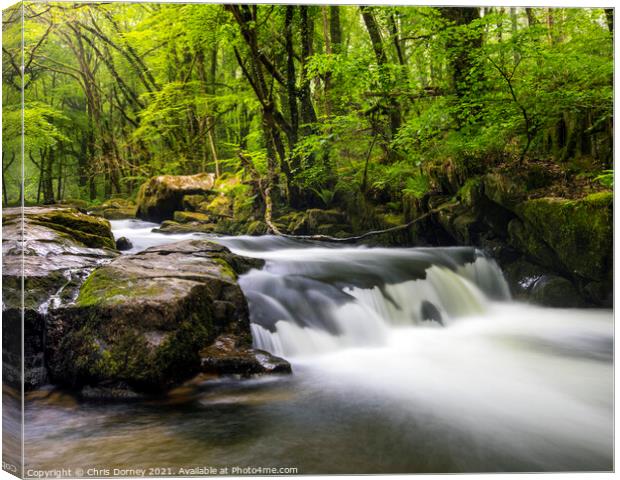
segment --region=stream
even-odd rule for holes
[[[27,468],[163,468],[222,467],[294,467],[301,474],[534,471],[600,471],[613,469],[613,314],[611,310],[543,308],[512,301],[501,271],[494,261],[473,248],[381,248],[338,246],[267,236],[259,237],[209,237],[239,254],[266,259],[266,267],[243,274],[239,282],[249,302],[254,346],[284,357],[292,363],[293,375],[242,380],[230,378],[207,382],[188,398],[180,394],[164,400],[135,403],[80,403],[66,394],[28,397],[25,421]],[[205,238],[203,234],[164,235],[150,232],[157,225],[136,220],[111,221],[115,237],[127,236],[135,246],[128,254],[153,246],[191,238]]]

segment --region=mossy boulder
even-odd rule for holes
[[[183,200],[183,210],[193,212],[198,212],[200,209],[202,204],[209,201],[210,196],[202,194],[197,194],[195,195],[184,195]]]
[[[476,243],[478,238],[479,233],[483,230],[480,219],[475,210],[465,207],[454,199],[445,203],[435,207],[437,211],[435,217],[440,226],[454,239],[457,244],[471,245]]]
[[[506,176],[500,173],[491,173],[484,176],[483,180],[484,186],[484,194],[492,201],[510,211],[514,211],[515,207],[525,199],[526,195],[526,186],[520,182]]]
[[[613,268],[613,195],[610,191],[590,195],[580,200],[571,200],[556,198],[544,198],[529,200],[520,204],[516,209],[517,213],[555,253],[562,264],[570,274],[596,281],[606,280],[611,281]]]
[[[136,218],[136,206],[132,200],[118,197],[120,198],[112,198],[105,201],[101,204],[91,209],[89,213],[103,217],[109,220],[118,220]]]
[[[102,214],[105,219],[112,220],[118,220],[131,219],[136,217],[136,207],[129,207],[127,208],[111,208],[103,210],[103,214]]]
[[[556,253],[549,245],[547,245],[533,226],[525,223],[520,218],[514,218],[508,225],[508,243],[512,246],[540,265],[552,270],[564,270],[563,266]]]
[[[4,369],[5,381],[10,384],[21,382],[21,352],[13,351],[21,345],[22,305],[24,315],[24,381],[27,388],[35,387],[47,381],[47,372],[45,366],[44,351],[47,334],[47,320],[49,310],[73,300],[83,280],[93,269],[117,256],[118,252],[109,248],[110,242],[114,245],[108,222],[103,219],[89,216],[74,209],[54,207],[28,207],[23,210],[23,229],[21,209],[3,209],[3,327]],[[18,335],[17,341],[12,340],[14,334]],[[24,287],[22,304],[22,277]],[[93,246],[105,245],[104,249]]]
[[[310,235],[319,233],[319,231],[323,234],[333,234],[347,229],[348,224],[344,213],[337,209],[330,209],[326,210],[313,208],[304,211],[294,212],[290,213],[277,219],[279,223],[287,225],[285,229],[291,234],[300,235]]]
[[[447,159],[430,162],[424,165],[424,175],[428,178],[430,189],[445,192],[451,194],[455,194],[467,178],[467,170],[463,163],[451,158],[445,158]]]
[[[215,218],[219,217],[232,218],[234,213],[234,203],[232,198],[220,192],[216,197],[209,201],[200,204],[197,211],[206,214],[213,216]]]
[[[174,221],[180,223],[190,223],[194,222],[201,223],[213,223],[212,217],[208,215],[203,213],[182,211],[174,212]]]
[[[477,177],[468,179],[459,190],[456,195],[458,201],[464,206],[473,209],[479,209],[483,200],[484,190],[484,183],[481,178]]]
[[[247,303],[237,281],[237,275],[261,264],[259,260],[236,256],[223,246],[204,240],[188,240],[146,250],[137,254],[122,256],[94,272],[82,286],[74,305],[56,311],[50,336],[49,362],[53,381],[74,387],[109,385],[126,385],[135,391],[161,392],[195,375],[202,369],[201,351],[213,344],[219,336],[226,335],[235,339],[235,348],[247,352],[252,348]]]
[[[215,179],[213,174],[207,173],[184,176],[163,175],[151,178],[141,186],[137,199],[137,217],[148,221],[161,222],[168,219],[172,219],[175,211],[183,210],[183,201],[185,196],[192,195],[207,195],[213,193]]]
[[[40,225],[58,232],[64,235],[72,240],[92,248],[106,248],[115,249],[115,244],[114,239],[109,222],[99,217],[85,214],[75,209],[67,208],[57,208],[31,207],[25,214],[28,218],[30,223]]]

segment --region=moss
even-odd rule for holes
[[[483,185],[482,179],[478,177],[469,178],[465,183],[459,190],[456,195],[457,199],[464,205],[471,208],[475,208],[479,204],[484,186]]]
[[[613,194],[609,192],[595,193],[579,200],[570,200],[555,198],[544,198],[526,201],[519,205],[517,212],[555,252],[569,272],[594,280],[611,277],[612,272],[613,224]]]
[[[233,269],[227,261],[221,258],[216,257],[212,257],[212,260],[220,266],[220,272],[231,280],[237,280],[237,275]]]
[[[140,187],[136,202],[138,207],[136,215],[140,218],[158,222],[172,218],[175,211],[183,210],[183,197],[190,195],[203,194],[207,195],[213,192],[214,175],[204,173],[190,176],[181,176],[165,175],[151,178]]]
[[[139,298],[141,297],[156,296],[160,291],[156,285],[143,285],[137,282],[137,278],[128,278],[125,273],[120,279],[111,268],[103,267],[94,271],[81,286],[78,296],[76,300],[76,305],[80,307],[85,307],[103,304],[112,305],[124,302],[129,297]]]
[[[247,225],[246,232],[247,235],[263,235],[267,233],[268,229],[267,225],[263,222],[259,220],[256,220],[251,222]]]
[[[231,199],[227,196],[221,194],[216,196],[213,200],[206,205],[203,203],[200,210],[207,213],[227,217],[231,217],[233,213],[233,205]]]
[[[526,189],[525,185],[517,182],[513,179],[498,173],[491,173],[484,176],[484,193],[490,200],[513,212],[517,205],[524,200]]]
[[[124,207],[122,208],[108,208],[102,211],[103,217],[109,220],[118,220],[135,218],[136,212],[136,207]]]
[[[174,214],[174,221],[181,223],[188,223],[192,222],[205,223],[212,223],[211,217],[207,214],[194,212],[176,211]]]
[[[405,222],[403,216],[395,213],[386,213],[379,216],[386,227],[384,228],[388,228],[401,225]]]
[[[83,244],[88,247],[97,248],[107,247],[105,248],[115,249],[115,244],[110,225],[108,221],[101,218],[80,213],[74,210],[57,210],[39,214],[31,217],[32,222],[65,234],[71,238]]]

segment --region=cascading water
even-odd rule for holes
[[[27,412],[26,433],[37,449],[27,455],[40,468],[62,465],[166,466],[219,465],[298,467],[300,473],[375,473],[606,470],[613,468],[613,316],[611,310],[543,308],[511,301],[502,273],[492,260],[473,248],[380,248],[346,247],[267,236],[259,237],[209,237],[239,254],[266,259],[265,266],[238,279],[248,299],[255,346],[286,357],[293,365],[293,375],[241,381],[230,379],[206,383],[199,401],[185,405],[92,405],[80,408],[31,404]],[[134,220],[111,222],[116,237],[127,236],[135,246],[129,253],[184,239],[206,237],[198,234],[162,235],[150,231],[156,225]]]
[[[508,287],[495,263],[480,252],[470,248],[413,249],[300,247],[292,244],[284,250],[278,241],[277,250],[251,251],[235,248],[239,239],[222,239],[237,253],[265,258],[266,264],[262,271],[254,270],[241,278],[240,283],[249,301],[255,346],[286,357],[331,351],[341,348],[384,344],[390,330],[396,327],[417,326],[448,325],[462,317],[484,313],[491,298],[509,300]]]

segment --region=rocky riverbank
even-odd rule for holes
[[[4,209],[3,214],[3,259],[4,373],[6,383],[18,385],[20,380],[21,293],[22,271],[24,287],[25,383],[28,390],[50,382],[81,392],[84,397],[110,397],[131,398],[144,394],[164,392],[200,373],[247,376],[257,374],[290,372],[290,365],[286,361],[252,349],[247,303],[237,283],[237,275],[259,265],[256,261],[234,255],[224,247],[207,241],[187,241],[147,250],[134,255],[118,256],[108,220],[70,208],[52,207],[31,207],[24,209],[23,230],[20,209]]]
[[[613,274],[612,258],[613,242],[613,192],[605,190],[576,195],[561,186],[559,179],[535,165],[524,166],[521,172],[506,172],[498,170],[483,176],[470,172],[449,163],[436,165],[425,173],[429,180],[429,191],[421,196],[405,195],[389,209],[382,205],[376,205],[358,195],[344,195],[329,209],[311,208],[301,211],[275,209],[272,222],[284,233],[296,235],[320,234],[342,237],[399,226],[418,219],[411,227],[368,238],[364,242],[376,245],[401,246],[477,246],[494,256],[504,271],[515,297],[544,305],[559,307],[612,306]],[[205,180],[200,194],[196,176],[182,177],[154,177],[142,187],[138,202],[138,215],[145,219],[160,218],[165,219],[157,231],[163,233],[203,232],[233,235],[241,234],[256,235],[268,232],[262,217],[262,207],[252,189],[234,177],[217,181]],[[154,204],[160,208],[154,217],[144,214]]]

